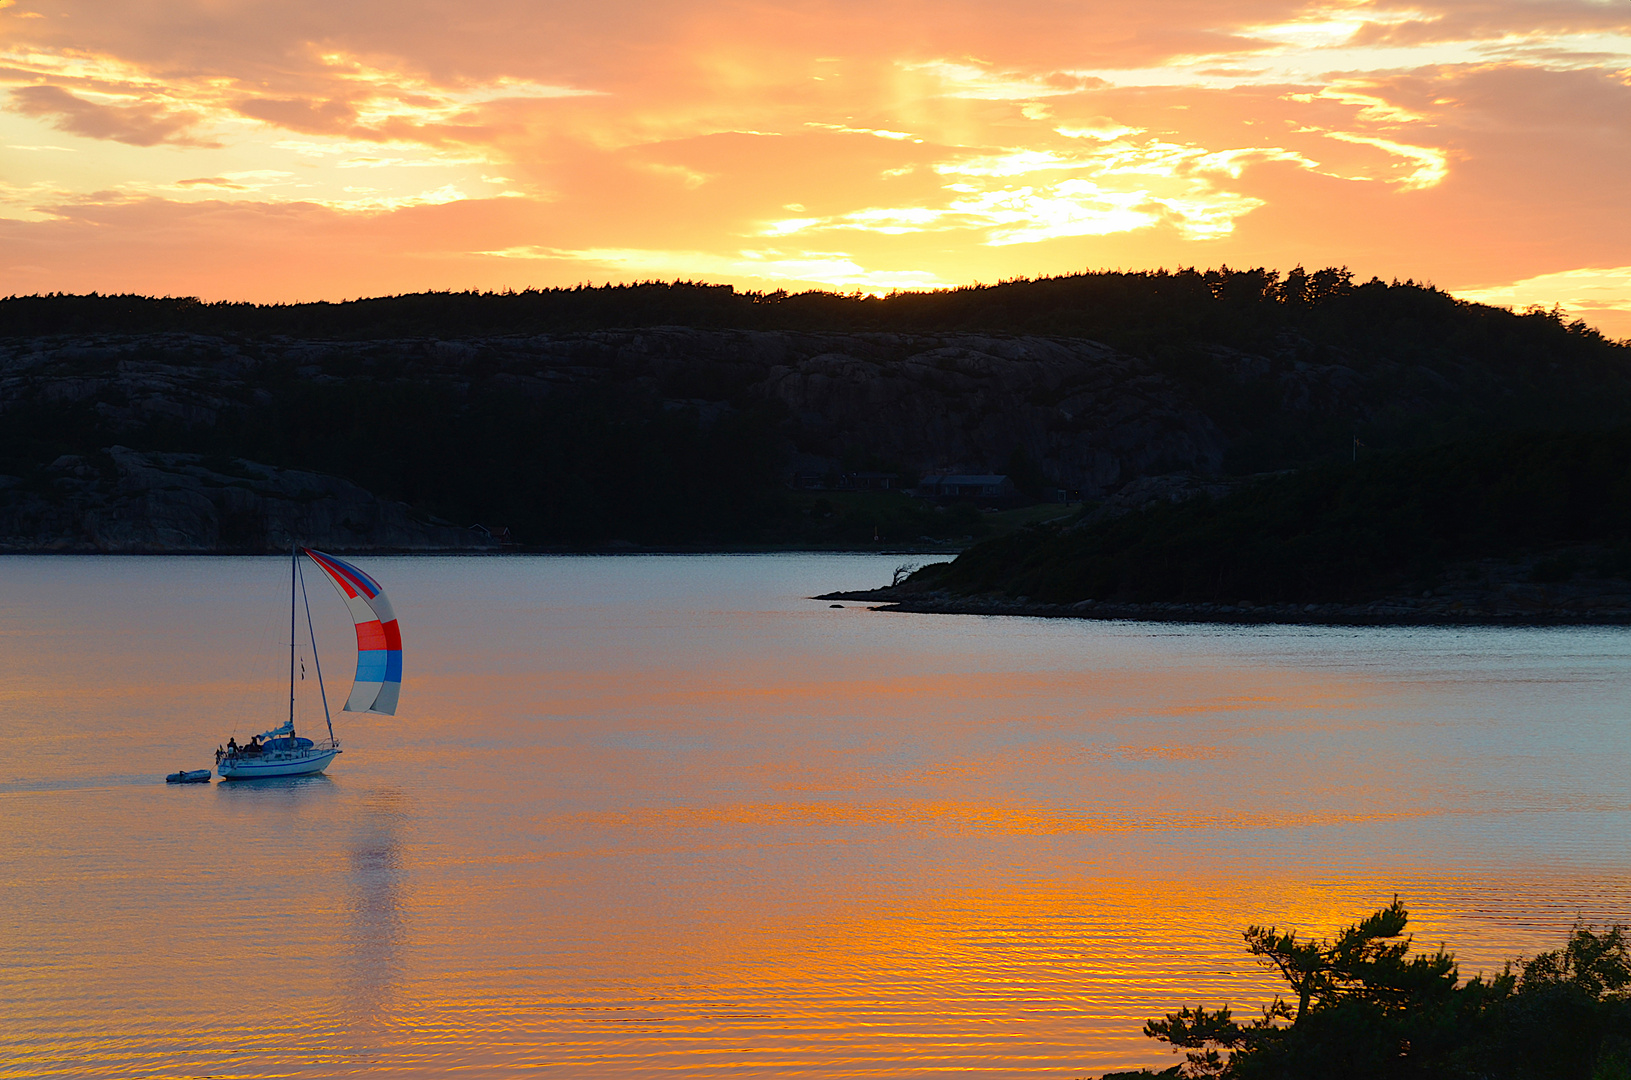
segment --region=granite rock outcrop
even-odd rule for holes
[[[1201,345],[1179,356],[1136,356],[1085,338],[966,332],[838,332],[660,327],[487,337],[324,340],[169,332],[0,338],[0,468],[0,531],[11,550],[261,550],[290,528],[341,549],[467,547],[463,532],[390,500],[476,518],[495,500],[541,535],[560,517],[550,493],[574,489],[587,507],[611,481],[579,479],[583,455],[569,446],[529,458],[528,442],[572,409],[548,407],[592,390],[692,416],[702,432],[730,417],[767,418],[770,433],[751,445],[782,477],[880,469],[902,474],[1030,471],[1032,492],[1051,486],[1120,507],[1214,490],[1223,476],[1277,469],[1345,449],[1358,424],[1373,421],[1422,432],[1445,416],[1471,430],[1481,410],[1523,399],[1520,390],[1471,362],[1437,363],[1347,353],[1288,334],[1258,352]],[[416,401],[428,454],[480,443],[480,425],[437,424],[446,416],[519,416],[514,439],[459,457],[458,474],[438,476],[439,496],[415,477],[405,455],[360,438],[347,445],[345,426],[395,400]],[[532,474],[509,470],[479,501],[447,497],[495,454],[528,460]],[[321,454],[310,450],[314,405],[334,436]],[[672,497],[676,481],[647,485],[640,498]],[[692,474],[689,498],[714,480]],[[496,400],[524,407],[479,413]]]
[[[1217,473],[1230,443],[1224,427],[1186,387],[1148,362],[1085,339],[965,334],[818,333],[662,328],[463,340],[236,341],[193,334],[158,334],[0,341],[0,417],[23,408],[90,409],[104,429],[115,434],[159,427],[214,427],[256,410],[275,408],[291,386],[412,383],[442,388],[451,406],[483,390],[539,398],[564,385],[603,382],[639,386],[677,405],[715,414],[764,402],[783,409],[786,445],[805,469],[840,469],[846,461],[870,460],[908,471],[1003,471],[1016,450],[1023,451],[1050,483],[1098,496],[1153,472]]]
[[[344,479],[241,460],[205,462],[198,454],[143,453],[116,445],[96,454],[60,456],[31,484],[18,477],[0,477],[0,551],[147,553],[277,552],[295,542],[327,550],[477,551],[497,548],[490,536],[443,522],[420,520],[406,505],[385,501]]]

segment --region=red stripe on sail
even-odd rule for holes
[[[359,592],[350,579],[339,567],[335,566],[332,560],[318,552],[306,548],[306,552],[335,583],[348,598],[357,596]]]
[[[377,595],[379,591],[377,587],[366,574],[336,558],[327,557],[327,561],[332,565],[337,573],[344,575],[347,581],[361,594],[371,599]]]
[[[307,555],[319,564],[345,591],[348,597],[361,595],[371,600],[379,595],[382,590],[368,575],[336,558],[310,549],[304,549]]]
[[[378,619],[357,623],[356,628],[359,652],[384,649],[391,647],[400,648],[400,644],[393,646],[387,646],[388,636]],[[395,622],[393,619],[393,631]]]
[[[384,645],[378,647],[399,651],[402,649],[402,644],[398,621],[394,619],[382,625]]]
[[[375,591],[369,588],[359,575],[343,564],[337,564],[336,572],[344,575],[356,592],[370,599],[375,595]]]

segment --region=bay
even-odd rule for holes
[[[568,1076],[1082,1076],[1173,1059],[1138,1033],[1144,1019],[1187,1004],[1265,1005],[1276,987],[1241,951],[1240,930],[1257,921],[1327,933],[1401,895],[1423,945],[1449,944],[1469,974],[1560,943],[1573,921],[1631,922],[1631,636],[1623,629],[1225,627],[876,613],[809,600],[817,592],[884,584],[901,556],[769,555],[357,559],[388,588],[403,625],[407,673],[398,717],[335,715],[345,752],[323,779],[166,787],[165,772],[208,765],[216,744],[274,726],[287,710],[289,562],[258,558],[4,557],[0,577],[0,1077],[510,1076],[536,1069]],[[353,652],[343,606],[313,574],[312,607],[333,704],[343,698]],[[301,731],[323,724],[311,678],[300,685]]]

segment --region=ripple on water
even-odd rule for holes
[[[327,779],[167,788],[162,774],[206,761],[217,742],[270,727],[287,701],[286,563],[279,560],[8,559],[0,562],[9,623],[0,668],[9,728],[0,749],[0,806],[8,852],[0,864],[0,1077],[503,1076],[538,1066],[577,1076],[1060,1076],[1171,1061],[1138,1033],[1144,1019],[1184,1004],[1264,1005],[1276,987],[1241,951],[1242,928],[1257,921],[1327,933],[1401,894],[1412,910],[1418,942],[1450,945],[1468,974],[1556,945],[1573,921],[1630,921],[1631,733],[1626,630],[1196,628],[836,612],[803,597],[888,579],[896,557],[369,559],[402,615],[409,673],[399,718],[336,716],[346,752]],[[350,655],[343,608],[314,609],[330,672]],[[321,723],[320,705],[301,696],[299,723]]]

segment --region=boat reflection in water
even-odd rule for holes
[[[356,1050],[365,1052],[378,1045],[382,1031],[390,1025],[394,995],[403,970],[399,951],[404,932],[403,855],[400,828],[411,807],[399,791],[383,790],[365,794],[351,824],[346,842],[348,888],[346,898],[347,919],[346,950],[340,961],[343,1005],[339,1016]]]

